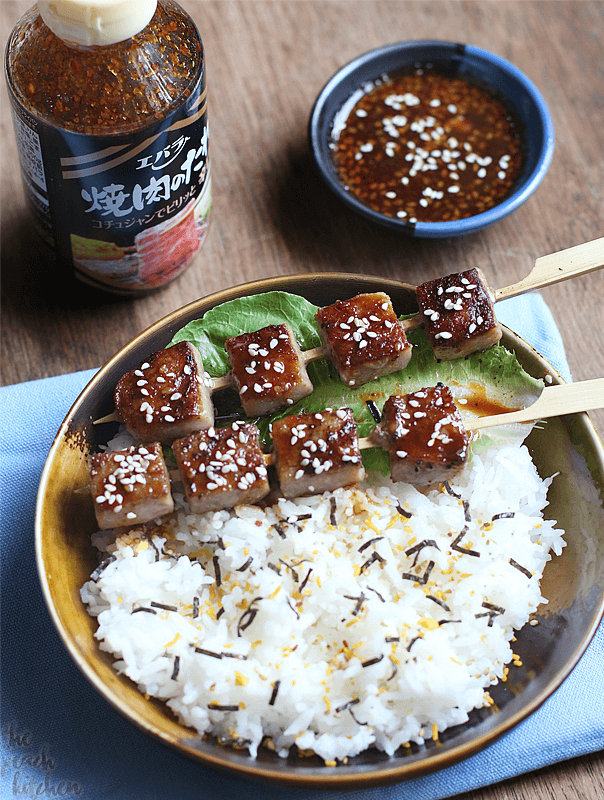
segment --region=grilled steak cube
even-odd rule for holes
[[[326,354],[335,367],[343,383],[352,387],[360,386],[370,381],[404,368],[411,358],[412,348],[394,311],[390,298],[384,292],[360,294],[346,301],[340,301],[320,309],[315,315]]]
[[[357,427],[351,409],[344,408],[336,410],[327,410],[319,413],[292,415],[273,423],[272,432],[278,481],[283,495],[290,498],[306,494],[320,493],[359,482],[366,476],[360,453]]]
[[[407,395],[389,397],[384,405],[381,422],[371,435],[371,440],[385,448],[390,453],[391,477],[395,481],[421,486],[449,479],[464,469],[468,455],[468,439],[460,414],[449,388],[440,382],[436,387],[426,388]]]
[[[429,281],[417,287],[416,292],[423,326],[433,349],[435,357],[440,360],[453,360],[486,349],[499,342],[502,335],[502,329],[495,317],[492,297],[481,270],[471,269],[465,272],[453,274],[440,279]]]
[[[167,444],[194,431],[210,427],[214,420],[214,411],[210,391],[199,352],[192,343],[185,341],[154,353],[136,369],[125,374],[117,384],[114,395],[116,413],[134,438],[143,442],[159,441]]]
[[[313,386],[307,372],[302,353],[290,326],[285,324],[271,325],[252,333],[244,333],[226,340],[225,347],[232,369],[233,378],[245,412],[249,416],[263,416],[290,405],[313,391]]]
[[[258,427],[248,423],[235,422],[232,426],[223,428],[212,428],[194,433],[173,443],[173,449],[190,508],[193,513],[203,513],[256,502],[269,493],[268,473],[260,443]]]
[[[110,529],[127,525],[141,524],[172,512],[174,505],[171,493],[170,482],[160,443],[156,442],[145,445],[134,446],[123,450],[93,454],[90,459],[90,487],[94,503],[96,518],[101,529]]]

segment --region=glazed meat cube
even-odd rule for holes
[[[468,454],[468,440],[462,420],[450,390],[440,382],[436,387],[427,388],[407,395],[389,397],[384,406],[381,421],[370,437],[373,442],[384,447],[390,453],[391,477],[395,481],[421,486],[449,479],[464,469]]]
[[[344,408],[336,410],[329,409],[320,413],[292,415],[273,423],[272,432],[278,479],[283,496],[290,498],[306,494],[320,493],[359,482],[365,477],[359,446],[358,432],[351,409]]]
[[[127,525],[141,524],[172,512],[174,505],[170,488],[170,482],[160,443],[156,442],[145,445],[134,446],[123,450],[93,454],[90,459],[90,485],[97,521],[101,529],[110,529]]]
[[[260,443],[258,427],[248,423],[235,422],[232,426],[223,428],[212,428],[194,433],[173,443],[173,449],[190,508],[193,513],[203,513],[256,502],[269,493],[268,473]]]
[[[271,325],[252,333],[245,333],[226,339],[225,346],[232,369],[233,376],[245,413],[251,417],[267,415],[289,405],[312,392],[313,388],[304,363],[303,355],[290,326],[285,324]]]
[[[315,316],[326,354],[335,367],[343,383],[352,387],[360,386],[370,381],[404,368],[411,358],[412,348],[406,337],[404,330],[395,313],[390,298],[384,292],[362,294],[345,301],[339,301],[318,311]]]
[[[417,287],[416,292],[423,326],[433,349],[435,357],[440,360],[453,360],[486,349],[499,342],[502,335],[502,330],[495,317],[492,297],[481,270],[472,269],[465,272],[452,274],[443,278],[427,282]]]
[[[118,383],[114,395],[116,412],[133,438],[143,442],[159,441],[167,444],[194,431],[210,427],[214,420],[214,411],[210,391],[199,352],[192,343],[184,341],[166,349],[155,352],[136,369],[125,374]]]

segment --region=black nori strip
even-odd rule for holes
[[[453,497],[460,499],[461,495],[454,491],[450,485],[449,482],[445,480],[444,482],[444,486],[448,494],[449,494]]]
[[[220,549],[225,550],[226,550],[226,547],[222,538],[223,537],[218,536],[218,545]]]
[[[155,601],[151,601],[150,605],[151,607],[173,612],[177,612],[178,608],[175,606],[160,603]]]
[[[302,583],[299,588],[299,592],[301,593],[305,587],[310,577],[310,575],[313,570],[314,569],[310,568],[309,569]]]
[[[362,545],[358,548],[358,552],[362,552],[366,549],[372,544],[385,538],[384,536],[380,536],[369,540]]]
[[[370,413],[376,424],[380,423],[381,419],[381,414],[377,406],[373,400],[369,399],[365,401],[368,409]]]
[[[267,567],[271,569],[279,575],[281,574],[281,572],[280,567],[268,561],[267,566]]]
[[[272,693],[269,701],[269,705],[272,706],[275,704],[281,681],[280,680],[276,680],[273,685]]]
[[[238,705],[222,705],[215,703],[210,703],[207,707],[211,710],[223,711],[227,712],[236,711],[240,710]]]
[[[297,619],[300,619],[300,615],[294,606],[293,607],[289,598],[287,598],[287,603],[291,609],[296,615]]]
[[[387,682],[388,682],[393,679],[396,675],[398,671],[398,668],[396,663],[392,657],[393,656],[389,656],[389,658],[391,662],[393,667],[393,671],[391,675],[387,680]]]
[[[231,659],[247,660],[248,658],[246,655],[234,653],[226,652],[222,651],[221,654],[222,657],[233,658]]]
[[[312,518],[312,514],[310,513],[306,513],[308,514],[299,515],[296,517],[297,521],[302,521],[307,520]]]
[[[199,647],[195,647],[194,650],[197,653],[215,658],[220,660],[223,656],[223,654],[204,649]]]
[[[416,641],[422,638],[419,634],[412,639],[410,641],[406,648],[407,652],[410,652],[411,648]]]
[[[157,613],[154,609],[142,606],[137,608],[133,609],[132,614],[139,612],[145,612],[153,614],[157,614]]]
[[[370,566],[370,565],[376,561],[383,563],[387,560],[385,559],[378,553],[374,551],[371,556],[360,568],[361,573]]]
[[[175,655],[174,660],[174,664],[172,673],[171,678],[171,680],[176,681],[178,677],[180,666],[180,657],[179,655]]]
[[[511,565],[522,573],[528,578],[532,578],[532,573],[526,568],[521,565],[512,558],[510,558],[509,561],[510,565]]]
[[[225,611],[224,607],[221,607],[217,613],[216,620],[218,620],[225,612]]]
[[[436,549],[440,550],[439,546],[435,540],[424,539],[422,541],[405,551],[406,556],[410,556],[415,553],[416,556],[413,562],[412,567],[416,566],[419,556],[420,551],[425,547],[431,546],[436,547]]]
[[[492,521],[498,520],[499,519],[503,519],[512,518],[515,516],[515,512],[504,512],[497,514],[492,517]]]
[[[448,619],[445,619],[438,621],[439,626],[450,623],[461,623],[462,621],[463,620],[454,619],[456,620]]]
[[[435,561],[430,561],[427,566],[425,571],[423,575],[419,576],[412,573],[403,573],[402,576],[403,579],[407,579],[425,585],[429,578],[431,572],[435,565]]]
[[[366,598],[365,594],[362,591],[360,595],[358,598],[357,603],[355,607],[352,612],[352,616],[357,616],[361,609],[362,605]]]
[[[276,530],[280,537],[284,539],[286,538],[286,535],[284,530],[281,525],[277,524],[279,523],[274,523],[272,527]]]
[[[396,507],[397,511],[399,514],[407,519],[409,519],[413,516],[412,513],[408,512],[402,508],[401,504],[397,504]]]
[[[194,596],[193,601],[192,617],[197,618],[199,614],[199,603],[200,601],[198,596]]]
[[[236,571],[241,572],[245,571],[250,565],[253,561],[253,557],[250,556],[247,560],[243,565],[236,569]]]
[[[504,613],[506,609],[484,601],[481,606],[488,609],[485,613],[475,614],[475,618],[481,618],[487,616],[489,617],[488,622],[488,627],[493,627],[493,618]]]
[[[90,579],[94,581],[98,580],[103,571],[109,566],[109,564],[116,560],[116,556],[112,554],[100,563],[91,574]]]
[[[451,610],[445,602],[437,598],[432,595],[427,595],[427,599],[429,599],[436,603],[449,613]]]
[[[221,572],[219,562],[219,557],[215,554],[212,559],[215,572],[216,587],[220,587],[222,580],[221,576]]]
[[[486,601],[482,602],[482,607],[486,608],[496,613],[497,614],[501,614],[505,613],[505,608],[492,604]]]
[[[250,609],[248,608],[242,615],[238,623],[237,628],[237,632],[238,636],[241,636],[242,631],[246,630],[252,623],[258,613],[258,609]]]
[[[292,566],[288,564],[285,560],[281,559],[278,560],[285,566],[285,567],[291,571],[293,579],[295,583],[299,583],[299,578],[298,574]]]
[[[365,668],[373,665],[382,661],[384,657],[383,653],[379,656],[373,658],[361,663],[362,668]]]
[[[471,522],[471,518],[469,502],[465,500],[463,500],[464,517],[466,522]]]
[[[378,591],[371,587],[367,586],[366,588],[371,591],[375,593],[380,600],[380,601],[384,603],[386,602],[384,598]]]
[[[156,562],[160,560],[160,552],[154,542],[151,535],[147,533],[146,538],[147,540],[152,547],[155,552],[155,560]]]
[[[351,708],[348,709],[348,710],[354,721],[360,726],[364,726],[368,725],[368,722],[361,722],[357,719],[353,713]]]
[[[337,526],[336,515],[337,506],[337,502],[335,497],[330,497],[330,524],[335,527]]]
[[[281,523],[286,526],[290,525],[295,528],[300,532],[303,530],[303,526],[300,525],[296,522],[294,522],[292,517],[288,517],[290,518],[285,518],[279,519],[279,523]],[[281,531],[278,531],[283,538],[285,538],[285,533],[281,527]],[[278,527],[275,523],[272,527]]]
[[[396,642],[400,642],[400,637],[396,636],[389,636],[384,638],[386,643]]]
[[[347,710],[351,707],[361,702],[359,698],[353,698],[353,699],[340,706],[335,709],[335,713],[339,713],[345,710]]]
[[[468,531],[468,527],[464,526],[462,530],[458,535],[453,542],[451,546],[452,549],[464,554],[476,557],[480,557],[480,552],[459,546],[459,542],[461,541]]]

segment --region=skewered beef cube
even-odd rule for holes
[[[329,306],[319,309],[315,316],[327,356],[334,365],[343,383],[353,388],[404,368],[411,358],[412,348],[394,311],[390,298],[384,292],[360,294],[346,301],[339,301]]]
[[[306,494],[320,493],[356,483],[364,479],[365,473],[360,452],[358,434],[352,411],[346,408],[335,410],[329,409],[320,413],[291,415],[272,424],[272,433],[278,479],[283,496],[291,498]]]
[[[407,395],[389,397],[384,405],[381,421],[370,437],[373,442],[384,447],[390,453],[391,476],[393,480],[420,486],[449,479],[464,469],[468,454],[468,440],[460,414],[449,388],[440,382],[436,387],[426,388]]]
[[[477,269],[471,269],[465,272],[453,274],[440,279],[429,281],[417,287],[416,292],[423,326],[433,349],[435,357],[440,360],[451,360],[464,357],[472,353],[484,350],[499,342],[502,335],[502,329],[496,319],[493,307],[493,299],[482,272]]]
[[[155,352],[137,368],[123,375],[115,389],[114,400],[117,414],[133,437],[141,442],[160,441],[167,444],[194,431],[210,427],[214,420],[214,411],[209,387],[206,379],[200,354],[192,343],[184,341],[165,349]]]
[[[271,325],[252,333],[244,333],[226,340],[225,347],[232,369],[233,376],[245,413],[251,417],[267,415],[288,405],[309,394],[314,390],[307,372],[302,353],[290,326],[285,324]]]
[[[249,423],[235,422],[232,426],[223,428],[212,428],[194,433],[173,443],[173,449],[190,508],[193,513],[203,513],[256,502],[269,493],[268,473],[260,443],[258,427]]]
[[[170,488],[170,482],[160,443],[156,442],[145,445],[134,446],[123,450],[93,454],[90,459],[90,486],[95,508],[96,517],[100,528],[104,530],[127,525],[141,524],[172,512],[174,505]]]

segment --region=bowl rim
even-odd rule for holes
[[[337,272],[287,275],[243,283],[198,299],[168,314],[145,329],[123,346],[92,378],[74,401],[53,441],[41,475],[35,510],[35,551],[38,574],[45,602],[56,630],[74,662],[96,691],[125,719],[144,734],[210,767],[242,777],[282,785],[330,790],[379,786],[417,778],[440,771],[484,750],[536,711],[560,686],[576,666],[592,639],[604,615],[604,598],[594,613],[591,624],[560,671],[555,674],[534,698],[498,725],[441,753],[430,751],[429,758],[406,764],[388,765],[387,761],[372,765],[360,765],[358,771],[346,774],[342,764],[335,767],[324,766],[312,773],[288,772],[250,759],[250,763],[228,763],[217,754],[205,752],[145,720],[135,709],[123,707],[111,687],[102,680],[88,660],[84,651],[65,629],[54,603],[52,590],[45,570],[43,516],[46,489],[51,481],[55,457],[77,409],[96,392],[106,376],[129,352],[155,332],[165,329],[168,336],[172,325],[181,318],[199,309],[205,311],[216,305],[241,296],[274,290],[293,291],[298,287],[312,283],[361,283],[374,288],[378,285],[387,292],[389,287],[413,288],[408,284],[380,277]],[[541,369],[551,374],[554,382],[564,383],[562,376],[537,350],[506,326],[502,326],[504,330],[504,342],[515,351],[518,347],[535,360]],[[587,413],[573,415],[584,419],[591,446],[595,449],[598,465],[604,473],[604,447]],[[125,678],[138,694],[138,689],[134,683]]]
[[[522,205],[541,183],[547,172],[553,158],[555,143],[555,135],[552,117],[544,98],[534,83],[513,63],[490,51],[470,44],[462,44],[451,41],[426,39],[422,40],[405,40],[384,45],[365,52],[343,65],[325,84],[314,102],[308,122],[308,137],[315,166],[325,183],[350,208],[373,222],[417,238],[444,238],[474,232],[490,225],[508,215]],[[336,174],[324,133],[327,125],[331,128],[333,116],[325,117],[325,108],[333,92],[350,76],[358,72],[358,86],[376,76],[376,71],[369,69],[373,61],[399,53],[403,54],[410,50],[421,50],[447,52],[460,58],[496,67],[523,87],[533,103],[540,124],[542,145],[535,167],[507,198],[489,210],[464,219],[446,222],[417,222],[413,226],[404,220],[387,216],[368,207],[344,189]]]

